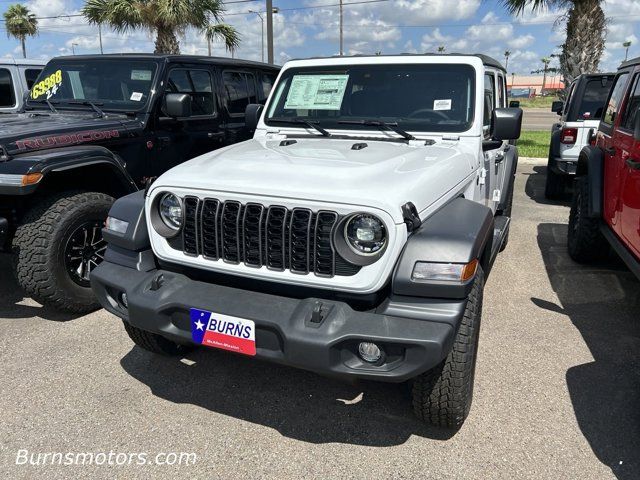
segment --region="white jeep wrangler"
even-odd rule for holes
[[[246,124],[255,130],[254,139],[200,156],[165,173],[146,191],[124,197],[114,204],[103,234],[109,245],[104,262],[91,275],[92,286],[103,306],[123,319],[126,330],[138,346],[160,354],[178,354],[193,345],[205,345],[330,375],[394,382],[412,381],[415,414],[431,424],[459,427],[470,410],[484,283],[498,251],[506,245],[518,151],[508,141],[519,138],[522,110],[495,107],[505,102],[504,70],[497,61],[480,55],[402,55],[298,60],[285,64],[265,107],[247,105]]]

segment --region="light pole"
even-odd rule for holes
[[[339,49],[339,55],[343,57],[343,4],[343,0],[340,0],[339,5],[339,44],[340,42]]]
[[[250,13],[254,13],[255,14],[260,18],[261,24],[261,57],[263,63],[264,61],[264,19],[260,12],[253,10],[249,10]]]
[[[71,46],[72,50],[72,54],[75,55],[75,48],[73,47],[80,45],[77,43],[72,43]]]
[[[628,58],[628,52],[630,45],[631,47],[632,42],[630,41],[626,41],[622,44],[624,48],[625,46],[625,59],[624,61],[626,62]]]
[[[267,32],[267,60],[269,64],[273,64],[274,60],[273,55],[274,55],[273,48],[273,9],[272,0],[266,0]]]
[[[99,23],[98,23],[99,35],[99,41],[100,49],[100,53],[103,54],[102,34],[101,28],[101,24]]]

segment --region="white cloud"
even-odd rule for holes
[[[525,48],[533,44],[535,40],[534,36],[530,34],[527,34],[516,37],[512,39],[507,42],[508,46],[513,48],[520,49]]]

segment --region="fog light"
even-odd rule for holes
[[[124,291],[120,296],[120,300],[122,305],[126,308],[128,308],[128,304],[127,295]]]
[[[361,358],[365,361],[369,363],[376,363],[382,358],[382,353],[379,347],[375,343],[367,342],[360,342],[358,346],[358,351]]]

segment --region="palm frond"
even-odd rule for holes
[[[205,37],[209,40],[213,40],[220,39],[224,41],[226,49],[230,51],[233,51],[237,49],[240,43],[241,37],[235,28],[229,25],[220,23],[213,25],[208,25],[203,29]]]
[[[92,24],[106,24],[110,26],[117,32],[124,32],[133,29],[146,26],[142,14],[144,5],[138,2],[131,0],[88,0],[82,9],[82,13]]]

